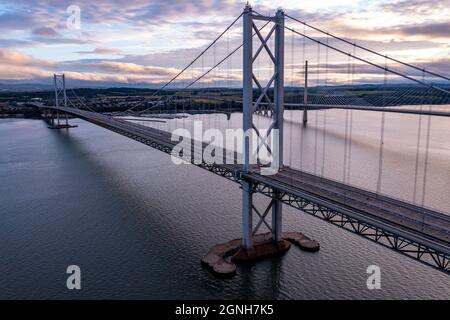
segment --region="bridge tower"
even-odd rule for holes
[[[54,74],[54,79],[55,101],[55,106],[58,110],[61,106],[66,107],[67,107],[67,100],[65,82],[65,75],[63,74]],[[60,117],[59,110],[56,111],[57,117],[57,126],[60,126]],[[65,120],[67,126],[68,124],[68,120],[67,115],[66,113]]]
[[[49,128],[54,129],[70,128],[77,127],[69,125],[68,120],[68,114],[64,112],[64,123],[61,123],[61,119],[60,110],[62,108],[67,108],[67,98],[66,91],[65,74],[54,74],[54,80],[55,102],[55,106],[56,112],[51,111],[51,115],[50,124]],[[56,124],[55,121],[55,117],[54,113],[56,113]]]
[[[278,190],[272,190],[272,200],[263,213],[258,212],[253,203],[254,190],[251,182],[245,179],[245,175],[250,173],[253,167],[251,162],[254,143],[252,139],[258,137],[256,156],[259,164],[258,149],[263,144],[269,147],[269,134],[272,138],[271,159],[271,169],[265,168],[270,175],[270,169],[274,174],[283,164],[283,123],[284,101],[284,13],[280,8],[274,16],[270,17],[262,16],[253,12],[251,6],[247,5],[244,11],[243,20],[243,126],[244,133],[243,154],[243,177],[242,181],[243,199],[242,205],[243,233],[242,246],[248,253],[254,249],[253,236],[258,230],[259,226],[263,223],[271,230],[273,242],[282,242],[282,203],[279,198]],[[266,50],[273,64],[273,75],[264,89],[253,71],[253,64],[262,50]],[[266,101],[268,115],[272,119],[267,134],[261,135],[253,121],[253,114],[260,110],[262,101]],[[255,23],[254,20],[261,20],[269,23],[273,26],[267,36],[263,37]],[[259,46],[254,53],[253,47],[253,33],[255,33]],[[254,88],[258,88],[260,94],[255,103],[253,99]],[[268,97],[268,90],[273,85],[274,94],[273,101]],[[268,45],[268,40],[274,37],[274,53]],[[255,212],[259,220],[254,229],[253,224],[253,216]],[[271,210],[272,220],[270,224],[264,219]]]

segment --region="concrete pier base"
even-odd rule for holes
[[[284,253],[290,249],[291,243],[285,240],[284,239],[278,242],[273,241],[270,233],[254,236],[253,245],[253,250],[247,250],[241,246],[238,249],[236,253],[232,256],[231,261],[236,263],[246,261],[253,261],[273,256]]]
[[[284,233],[283,234],[283,238],[298,246],[302,250],[311,252],[315,252],[320,250],[320,245],[316,240],[312,240],[303,234],[298,232],[286,232]]]
[[[253,237],[253,249],[249,251],[242,247],[242,239],[235,239],[225,243],[213,246],[201,260],[202,264],[218,276],[232,276],[237,272],[236,263],[246,262],[250,262],[274,256],[283,254],[290,249],[291,243],[296,245],[303,250],[313,252],[318,251],[320,247],[319,243],[298,232],[285,232],[281,241],[277,242],[273,242],[271,233],[258,234]]]

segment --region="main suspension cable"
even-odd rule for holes
[[[436,86],[432,84],[427,84],[420,80],[411,77],[386,67],[380,66],[379,64],[375,63],[363,58],[361,58],[350,53],[344,51],[329,44],[324,43],[321,41],[308,36],[289,27],[285,25],[285,29],[293,32],[312,41],[323,45],[329,48],[342,54],[346,55],[362,62],[373,66],[377,68],[396,75],[414,82],[426,87],[432,88],[445,93],[450,94],[450,91]]]
[[[166,83],[160,88],[154,92],[151,96],[155,96],[163,90],[179,77],[182,74],[187,70],[214,45],[230,30],[243,15],[244,13],[242,12],[221,34],[212,42],[198,55],[186,66],[177,74]],[[135,106],[131,108],[123,112],[131,111],[138,106]]]
[[[226,60],[240,49],[243,47],[246,42],[244,40],[242,44],[241,44],[236,48],[228,54],[216,64],[209,69],[204,73],[185,87],[182,89],[187,89],[202,79],[206,76],[212,71],[220,65]],[[260,28],[257,30],[259,31],[263,30],[270,22],[271,21],[267,22]],[[256,31],[252,36],[251,41],[253,38],[256,34]]]
[[[305,22],[291,16],[285,13],[285,16],[312,29],[338,40],[354,46],[355,47],[379,56],[395,62],[400,64],[434,76],[443,79],[450,81],[450,78],[448,77],[419,67],[388,56],[380,53],[368,48],[349,41],[341,37],[337,36],[318,28],[311,25]]]

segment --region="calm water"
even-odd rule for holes
[[[38,120],[0,120],[0,298],[215,298],[342,299],[415,298],[450,299],[450,277],[438,271],[294,209],[285,207],[284,229],[304,232],[321,243],[320,253],[307,253],[293,247],[285,256],[262,261],[250,266],[239,266],[237,275],[230,279],[217,279],[201,267],[200,259],[212,245],[240,236],[241,191],[236,184],[195,167],[173,165],[168,155],[80,120],[72,120],[80,127],[66,131],[48,130],[43,122]],[[342,181],[343,148],[345,112],[327,111],[327,124],[323,127],[323,112],[319,112],[316,126],[315,115],[311,112],[310,125],[303,133],[295,122],[285,135],[296,137],[296,129],[303,138],[292,139],[292,154],[285,154],[286,164],[322,174]],[[413,192],[417,138],[417,117],[389,114],[386,118],[386,138],[381,191],[413,202]],[[376,187],[380,114],[354,112],[349,183],[372,189]],[[450,213],[450,142],[446,137],[450,136],[449,120],[433,118],[424,205]],[[78,264],[82,271],[82,291],[74,292],[66,289],[66,266]],[[382,290],[367,290],[365,269],[372,264],[380,265],[382,272]],[[421,199],[424,150],[427,118],[423,117],[417,199]],[[240,115],[235,113],[229,123],[223,115],[208,115],[210,124],[231,127],[240,122]],[[170,121],[157,126],[189,125],[191,119]],[[261,206],[268,200],[259,196],[256,204]],[[304,148],[303,159],[299,156],[302,143]],[[293,120],[298,121],[298,114],[292,114]]]

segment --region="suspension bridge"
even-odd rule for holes
[[[70,128],[69,116],[82,119],[172,155],[176,155],[186,161],[239,184],[242,190],[242,236],[241,249],[249,255],[255,248],[254,238],[263,226],[271,232],[271,241],[275,244],[282,242],[283,205],[288,205],[445,272],[450,272],[450,214],[424,206],[432,117],[450,117],[449,110],[436,110],[436,106],[450,104],[450,78],[446,76],[383,54],[315,27],[280,10],[273,16],[263,15],[248,7],[213,41],[196,57],[151,95],[146,104],[136,103],[125,111],[106,114],[98,113],[71,89],[71,98],[66,94],[66,80],[64,74],[54,76],[55,92],[55,105],[32,104],[41,109],[51,128]],[[179,140],[174,141],[173,136],[168,128],[150,120],[150,125],[144,125],[138,119],[155,119],[155,114],[181,114],[177,121],[181,128],[186,128],[187,115],[206,102],[210,113],[231,113],[238,104],[242,113],[242,152],[231,152],[215,147],[214,153],[222,155],[212,163],[201,159],[208,144],[176,150]],[[410,114],[417,117],[418,130],[415,173],[411,178],[414,189],[414,202],[402,201],[381,192],[386,123],[386,112]],[[377,173],[376,190],[369,191],[350,184],[353,114],[355,110],[380,112],[379,155]],[[345,173],[341,182],[324,175],[325,162],[318,164],[319,139],[322,139],[322,157],[326,149],[327,111],[345,109],[343,164]],[[302,118],[292,125],[319,127],[319,116],[311,124],[307,113],[321,112],[323,137],[315,130],[315,150],[300,150],[314,154],[314,161],[321,170],[307,172],[301,165],[297,168],[293,164],[292,143],[302,144],[303,134],[300,138],[284,130],[287,110],[301,110]],[[257,192],[270,198],[267,207],[262,210],[256,207],[253,198]],[[270,154],[271,163],[265,163],[258,157],[261,148]],[[419,175],[420,159],[424,148],[424,174]],[[251,161],[254,154],[253,140],[257,140],[256,162]],[[275,170],[270,176],[261,172],[269,167]],[[418,194],[422,184],[422,199]]]

